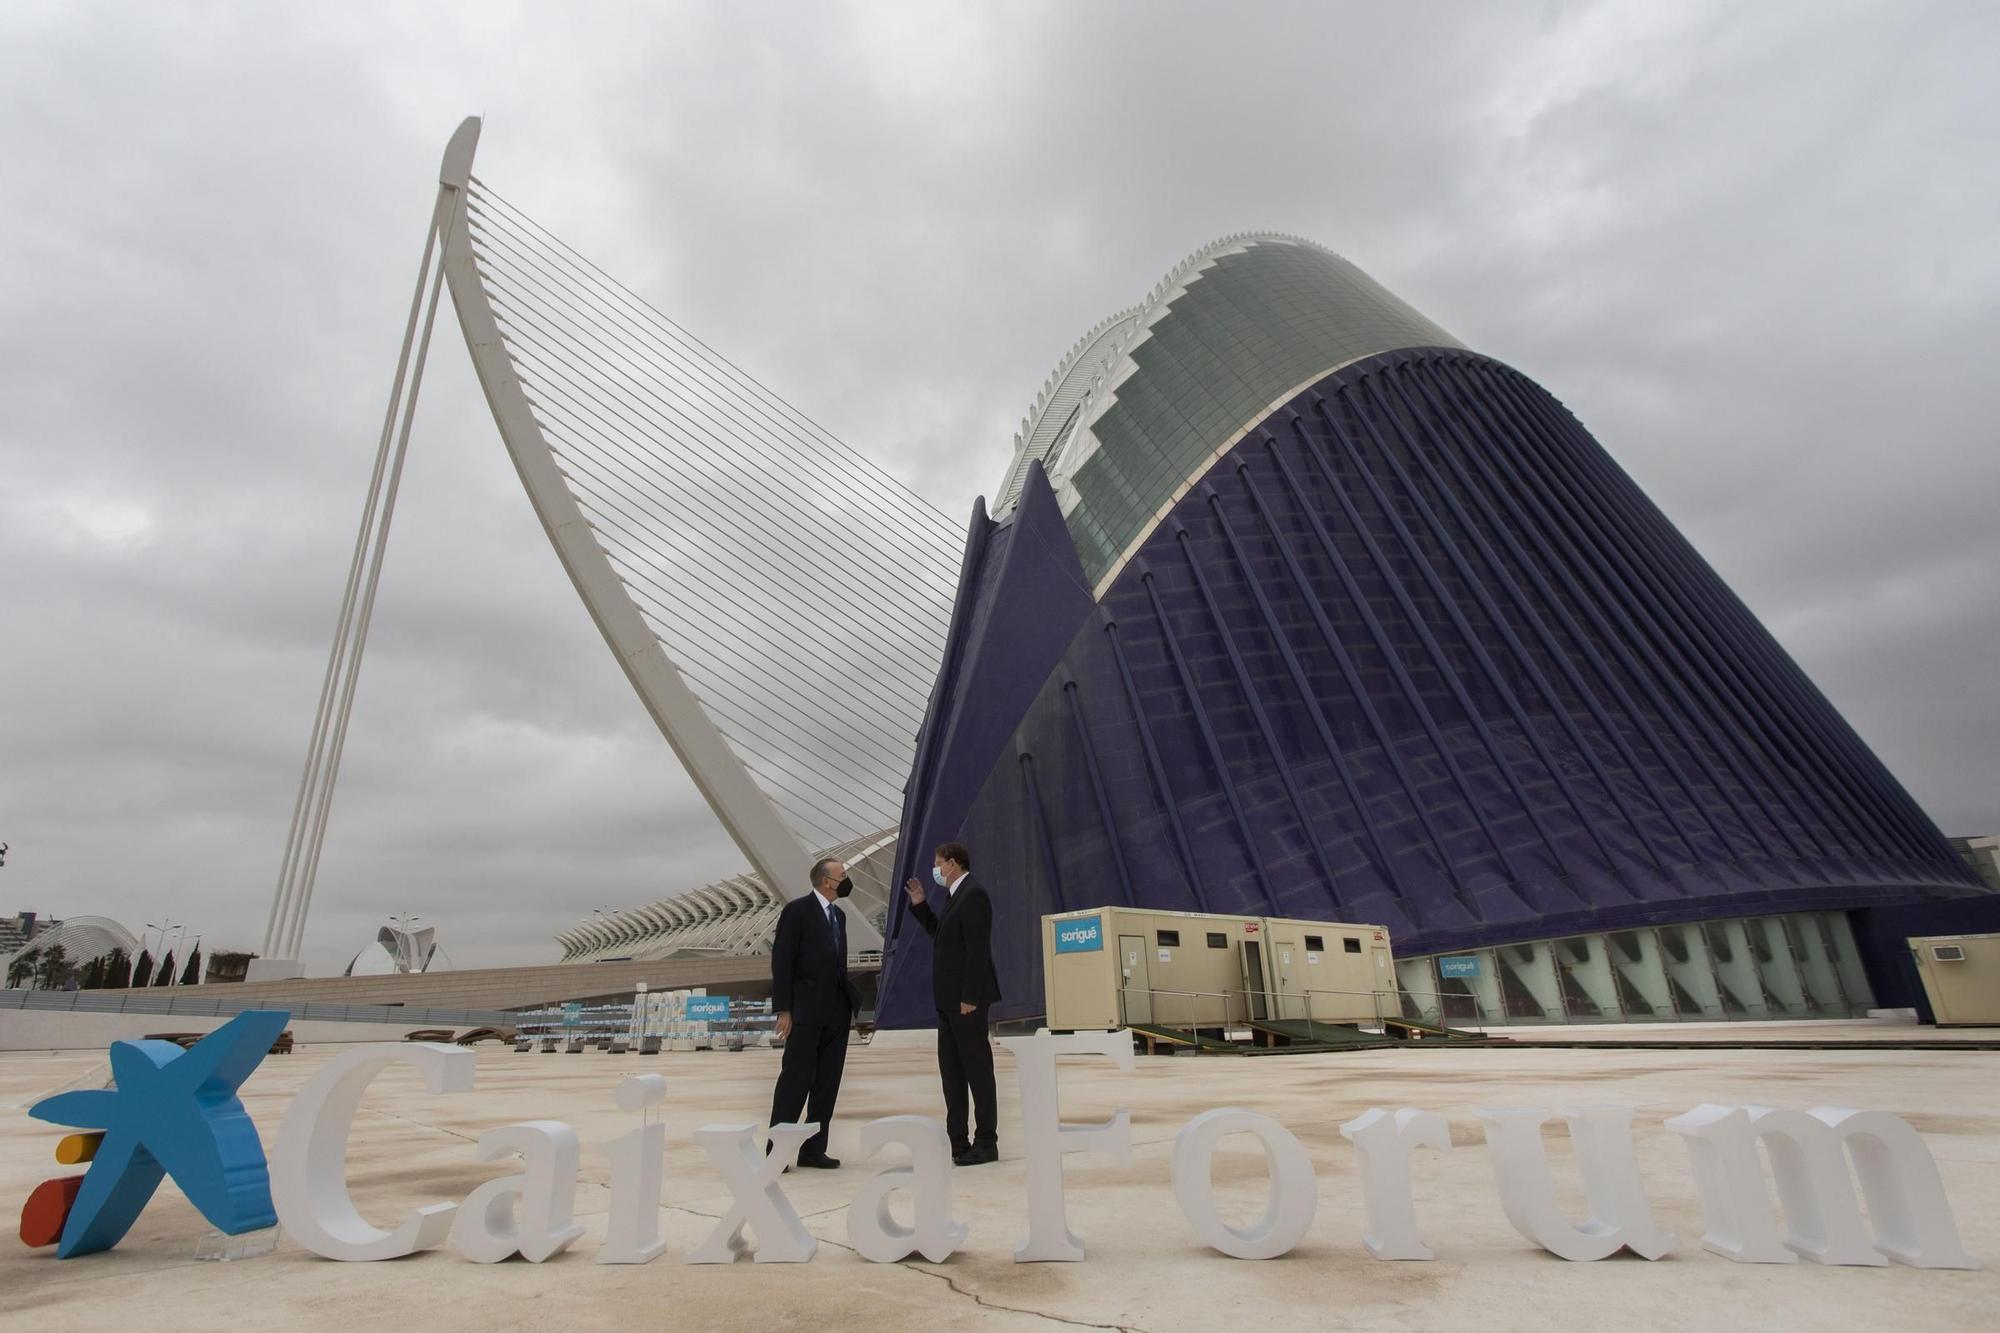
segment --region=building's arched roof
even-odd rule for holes
[[[1140,304],[1099,324],[1074,346],[1045,383],[1016,440],[1015,456],[997,494],[995,517],[1002,517],[1016,500],[1028,464],[1039,460],[1047,472],[1090,581],[1101,585],[1150,531],[1154,520],[1241,432],[1305,386],[1360,358],[1401,347],[1461,347],[1451,335],[1331,250],[1302,238],[1269,231],[1227,236],[1189,255],[1154,286]]]
[[[753,873],[725,879],[578,925],[556,935],[566,963],[629,957],[648,959],[687,953],[715,952],[747,956],[767,950],[780,911],[794,894],[777,890]],[[823,850],[822,855],[844,861],[855,887],[849,906],[860,921],[886,908],[898,832],[892,827],[875,831]]]
[[[74,964],[81,965],[118,949],[123,949],[129,958],[136,958],[140,950],[139,941],[121,924],[111,919],[97,916],[78,916],[68,918],[38,934],[32,941],[0,962],[0,977],[18,960],[37,956],[58,945],[63,948],[68,959]]]

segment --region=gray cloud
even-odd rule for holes
[[[488,116],[478,171],[487,183],[956,516],[998,479],[1025,403],[1071,340],[1215,234],[1271,226],[1326,241],[1472,345],[1514,363],[1563,398],[1710,559],[1948,831],[1992,828],[1997,721],[1988,685],[2000,648],[1996,331],[2000,331],[2000,169],[1991,148],[1998,16],[1976,5],[1059,5],[679,6],[668,10],[340,5],[308,10],[134,5],[7,6],[0,33],[0,839],[13,842],[0,905],[146,921],[168,911],[228,945],[258,943],[443,141],[464,113]],[[614,666],[546,546],[448,322],[435,345],[307,945],[315,968],[335,967],[390,910],[424,913],[461,965],[553,957],[549,934],[598,906],[643,901],[741,866]]]

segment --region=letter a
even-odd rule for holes
[[[965,1240],[969,1229],[952,1218],[951,1155],[946,1127],[935,1119],[905,1115],[879,1119],[865,1124],[860,1131],[861,1156],[871,1157],[889,1143],[902,1143],[910,1149],[910,1166],[885,1168],[864,1182],[847,1208],[848,1243],[864,1258],[877,1263],[895,1263],[918,1251],[930,1262],[941,1263]],[[897,1190],[909,1191],[915,1203],[914,1226],[905,1228],[895,1221],[887,1199]]]
[[[485,1182],[468,1195],[458,1210],[451,1229],[452,1243],[466,1259],[480,1263],[497,1263],[517,1253],[537,1264],[564,1250],[585,1232],[583,1226],[572,1221],[580,1149],[574,1129],[561,1122],[545,1120],[508,1125],[483,1133],[477,1143],[477,1159],[489,1162],[519,1154],[526,1166],[525,1172]]]

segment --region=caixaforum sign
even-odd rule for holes
[[[471,1093],[477,1057],[454,1045],[387,1043],[345,1050],[317,1071],[285,1110],[267,1166],[235,1092],[288,1016],[246,1013],[184,1053],[164,1043],[114,1043],[115,1090],[62,1094],[30,1108],[35,1117],[102,1130],[82,1151],[91,1172],[40,1187],[23,1215],[23,1239],[72,1255],[115,1245],[166,1174],[219,1229],[235,1233],[278,1221],[299,1245],[329,1259],[372,1262],[450,1243],[464,1258],[487,1264],[518,1255],[539,1263],[571,1247],[586,1230],[572,1218],[582,1146],[570,1125],[539,1119],[487,1129],[474,1148],[479,1161],[519,1160],[520,1171],[482,1184],[463,1200],[422,1202],[387,1229],[363,1219],[348,1196],[344,1166],[356,1114],[377,1074],[395,1065],[413,1066],[436,1096]],[[1875,1111],[1704,1104],[1664,1122],[1685,1141],[1705,1220],[1701,1246],[1736,1262],[1978,1268],[1963,1248],[1936,1164],[1916,1131],[1899,1117]],[[1650,1261],[1675,1251],[1677,1239],[1657,1226],[1632,1146],[1632,1110],[1616,1106],[1479,1109],[1500,1209],[1525,1239],[1569,1260],[1594,1261],[1626,1249]],[[1319,1188],[1312,1156],[1289,1129],[1260,1113],[1228,1107],[1196,1115],[1175,1138],[1167,1182],[1196,1240],[1232,1258],[1271,1259],[1297,1247],[1315,1218]],[[1061,1121],[1057,1058],[1089,1055],[1133,1069],[1130,1035],[1113,1032],[1005,1038],[1017,1064],[1025,1164],[1025,1233],[1014,1247],[1016,1261],[1082,1261],[1086,1243],[1067,1226],[1063,1158],[1086,1152],[1132,1163],[1129,1113],[1093,1124]],[[863,1160],[898,1145],[906,1158],[863,1179],[845,1213],[848,1242],[867,1261],[946,1260],[971,1232],[954,1214],[950,1149],[941,1121],[902,1114],[865,1123],[858,1132]],[[711,1123],[692,1133],[732,1196],[729,1209],[685,1262],[808,1262],[818,1247],[784,1192],[782,1175],[816,1125],[796,1124],[761,1126]],[[1339,1127],[1354,1149],[1367,1220],[1361,1243],[1376,1260],[1432,1260],[1410,1182],[1416,1151],[1452,1151],[1448,1123],[1435,1111],[1371,1108]],[[662,1256],[664,1125],[650,1120],[607,1144],[612,1194],[598,1263],[648,1263]],[[1260,1219],[1241,1228],[1223,1220],[1211,1188],[1211,1158],[1222,1139],[1241,1134],[1260,1143],[1268,1164],[1267,1205]],[[1560,1207],[1541,1132],[1553,1117],[1568,1125],[1588,1214],[1575,1222]],[[643,1073],[617,1082],[616,1105],[635,1113],[665,1100],[665,1077]],[[897,1192],[911,1196],[913,1224],[902,1226],[888,1205]],[[1765,1180],[1766,1155],[1784,1216],[1776,1215]],[[51,1230],[52,1208],[62,1195],[63,1223]]]

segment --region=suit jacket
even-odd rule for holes
[[[937,1009],[947,1014],[957,1014],[959,1004],[988,1005],[1002,998],[991,953],[992,901],[980,883],[968,872],[940,913],[928,901],[943,890],[928,890],[925,902],[912,904],[912,913],[933,941],[932,980],[933,998]]]
[[[778,920],[772,952],[772,991],[774,1012],[789,1012],[796,1026],[847,1023],[860,1008],[860,995],[848,975],[846,953],[840,948],[819,893],[811,892],[786,904]]]

